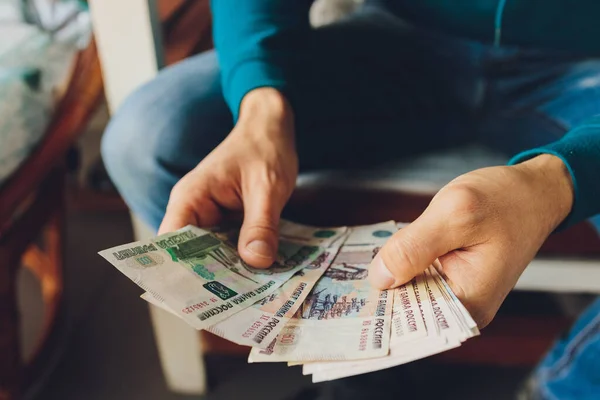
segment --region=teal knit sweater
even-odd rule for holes
[[[380,0],[370,0],[374,3],[384,3],[387,8],[422,25],[482,41],[570,51],[596,56],[600,55],[600,0]],[[293,50],[281,45],[281,41],[269,40],[290,30],[309,29],[309,10],[312,0],[211,0],[215,43],[221,68],[224,96],[236,120],[240,103],[245,94],[258,87],[285,88],[286,76],[282,68],[285,58],[291,56]],[[509,163],[514,164],[543,153],[553,154],[563,159],[571,174],[575,188],[574,208],[562,227],[568,226],[600,213],[600,114],[567,133],[562,139],[539,148],[529,150],[514,156]]]

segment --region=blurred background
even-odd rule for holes
[[[246,364],[247,349],[227,344],[208,334],[200,335],[148,306],[139,297],[142,291],[97,255],[97,251],[153,234],[134,220],[108,178],[99,155],[99,143],[111,112],[126,94],[161,68],[212,47],[209,0],[108,1],[0,0],[0,399],[234,399],[326,399],[330,390],[326,384],[312,385],[299,368],[276,364]],[[589,265],[600,259],[598,238],[588,226],[580,225],[547,246],[539,266],[508,299],[496,321],[482,335],[460,349],[398,368],[398,380],[415,396],[426,384],[429,396],[445,399],[513,399],[538,359],[600,289],[592,284]],[[475,146],[451,151],[448,156],[428,155],[377,173],[377,180],[406,204],[406,222],[415,217],[427,203],[435,189],[464,171],[503,161],[497,155]],[[317,0],[310,18],[315,25],[332,22],[360,5],[358,0]],[[372,172],[357,175],[344,188],[362,193],[351,207],[375,207],[363,180],[373,183]],[[566,268],[581,272],[579,279],[564,279]],[[308,182],[322,182],[324,177],[303,177]]]

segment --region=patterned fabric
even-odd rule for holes
[[[28,33],[21,27],[14,28],[9,26],[2,26],[0,30],[0,50],[5,49],[5,53],[0,53],[0,185],[4,182],[18,167],[25,160],[42,137],[50,115],[51,97],[48,93],[44,93],[41,83],[42,73],[41,69],[36,67],[32,59],[34,53],[40,54],[46,50],[49,42],[48,38],[35,30],[27,29]],[[12,47],[7,46],[8,37],[14,38],[19,37]]]
[[[43,137],[57,99],[56,92],[57,86],[64,84],[68,78],[68,74],[77,46],[85,45],[85,38],[89,36],[82,26],[89,25],[85,18],[77,18],[73,24],[77,26],[69,32],[52,32],[43,25],[38,26],[26,23],[24,16],[19,14],[21,1],[11,0],[0,0],[0,187],[8,179],[29,156]],[[49,19],[50,11],[38,6],[40,20],[52,25]],[[65,14],[60,9],[56,15]],[[62,37],[57,34],[62,33]]]

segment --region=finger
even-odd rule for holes
[[[394,234],[381,249],[371,263],[369,270],[369,278],[372,285],[380,289],[394,288],[409,281],[429,267],[437,258],[456,248],[459,244],[455,235],[449,232],[445,223],[446,219],[443,210],[434,209],[427,209],[420,217],[411,224]]]
[[[281,212],[286,200],[281,200],[278,195],[271,190],[266,188],[255,187],[249,193],[244,196],[244,219],[240,234],[240,238],[238,246],[238,250],[242,258],[249,264],[258,268],[266,268],[272,265],[276,257],[278,245],[278,228]]]
[[[206,195],[199,194],[195,196],[187,196],[178,189],[174,189],[169,200],[164,217],[158,232],[159,235],[165,233],[175,231],[188,225],[200,226],[207,227],[216,225],[221,218],[221,214],[217,205]]]

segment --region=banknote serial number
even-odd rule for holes
[[[262,328],[265,323],[268,323],[271,318],[272,317],[266,314],[263,314],[258,320],[254,321],[252,325],[246,330],[242,336],[245,338],[249,338],[255,334],[260,328]]]
[[[365,320],[367,321],[363,321],[363,322],[359,339],[359,351],[366,351],[368,342],[368,338],[369,334],[370,326],[372,322],[371,320]]]
[[[182,312],[185,314],[191,314],[195,312],[196,311],[201,310],[207,307],[212,303],[215,303],[219,301],[215,298],[211,298],[207,301],[203,301],[184,308],[183,307]]]

